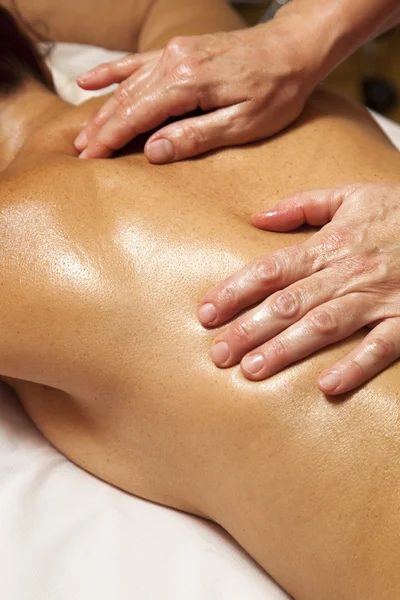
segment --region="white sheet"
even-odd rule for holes
[[[281,600],[288,598],[222,529],[205,521],[133,497],[91,476],[71,463],[56,451],[33,426],[12,394],[0,387],[0,597],[5,600],[193,600]]]
[[[203,520],[161,507],[128,495],[96,479],[72,464],[51,447],[31,423],[11,393],[0,387],[0,597],[9,600],[220,600],[284,600],[289,598],[222,529]],[[104,50],[60,45],[52,55],[51,61],[59,89],[68,99],[78,102],[84,97],[74,86],[73,79],[77,73],[110,57]],[[400,147],[400,127],[385,120],[381,123]]]

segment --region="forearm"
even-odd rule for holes
[[[139,51],[144,51],[163,48],[172,37],[183,35],[197,35],[219,31],[229,31],[244,28],[245,23],[234,9],[224,0],[156,0],[147,14],[146,20],[142,28],[139,39]]]
[[[400,3],[396,0],[326,0],[322,2],[318,0],[293,0],[277,13],[276,20],[284,25],[288,35],[293,37],[294,43],[298,48],[300,55],[305,53],[307,62],[306,69],[317,85],[333,69],[364,43],[400,23]]]

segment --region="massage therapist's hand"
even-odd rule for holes
[[[344,339],[364,326],[373,328],[350,354],[331,366],[319,376],[319,387],[325,393],[338,394],[351,390],[375,375],[400,357],[400,185],[371,183],[357,183],[330,190],[299,193],[281,202],[270,211],[253,215],[252,222],[258,228],[280,232],[291,231],[305,224],[324,227],[307,241],[269,254],[251,263],[209,292],[199,305],[198,316],[204,326],[217,326],[227,321],[240,311],[261,300],[259,305],[240,316],[215,338],[212,353],[214,362],[221,367],[229,367],[240,362],[244,375],[251,380],[262,380],[319,349]]]
[[[174,161],[197,155],[217,147],[241,144],[270,136],[292,122],[300,113],[307,97],[316,83],[307,72],[309,44],[301,44],[301,51],[296,43],[296,36],[286,32],[283,18],[281,23],[266,24],[240,31],[174,38],[163,51],[134,55],[103,65],[79,78],[77,83],[86,89],[96,89],[123,81],[114,94],[88,123],[74,143],[83,158],[107,157],[140,134],[159,127],[171,117],[179,117],[199,108],[207,114],[181,120],[162,127],[146,141],[145,154],[150,162],[159,163]]]
[[[147,140],[144,153],[152,163],[165,163],[194,156],[218,147],[231,146],[265,138],[279,131],[296,119],[313,88],[340,62],[366,41],[400,21],[399,0],[381,0],[367,3],[363,0],[291,0],[280,10],[272,21],[246,30],[172,39],[163,51],[136,55],[101,66],[78,78],[80,87],[91,90],[122,82],[113,96],[90,121],[74,142],[82,158],[108,157],[139,134],[162,127]],[[181,117],[201,108],[206,114],[163,126],[170,117]]]

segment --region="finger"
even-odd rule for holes
[[[339,275],[332,270],[328,268],[273,294],[260,305],[242,315],[215,338],[211,353],[214,363],[221,367],[229,367],[239,362],[245,354],[261,344],[266,342],[274,337],[302,318],[313,309],[340,295],[341,284]]]
[[[272,253],[252,262],[212,289],[201,301],[198,308],[198,317],[201,323],[206,326],[215,326],[227,321],[240,311],[272,293],[312,274],[318,269],[314,265],[314,257],[308,250],[308,245],[306,243],[291,246]]]
[[[127,100],[137,84],[142,82],[149,76],[152,71],[151,67],[155,62],[150,61],[144,67],[140,69],[121,84],[119,88],[114,93],[93,116],[75,139],[74,144],[77,150],[81,152],[87,147],[90,141],[92,141],[92,150],[93,154],[92,158],[101,158],[101,151],[97,156],[95,153],[95,139],[102,126],[113,116],[123,102]]]
[[[326,394],[335,395],[344,393],[352,390],[370,379],[383,370],[400,357],[400,318],[390,318],[377,325],[351,353],[321,374],[318,381],[320,389]]]
[[[118,108],[112,116],[100,129],[96,137],[87,144],[87,157],[92,158],[114,151],[124,146],[138,135],[154,128],[165,122],[169,117],[181,115],[196,109],[198,104],[195,94],[194,96],[188,88],[171,85],[167,83],[157,83],[144,93],[138,94],[136,98],[128,97]]]
[[[77,82],[80,87],[87,90],[96,90],[106,87],[115,83],[119,83],[128,77],[147,62],[161,55],[161,51],[156,51],[145,53],[128,55],[121,59],[117,59],[108,63],[104,63],[87,72],[82,74],[77,78]]]
[[[368,316],[364,304],[364,296],[360,294],[351,294],[331,301],[315,308],[299,321],[271,340],[244,357],[241,363],[242,373],[249,379],[257,381],[264,379],[273,375],[289,365],[306,357],[322,348],[346,338],[365,325],[368,321]]]
[[[320,190],[305,192],[300,192],[280,202],[273,208],[267,211],[254,214],[251,219],[253,224],[259,228],[274,231],[290,231],[306,224],[313,226],[319,226],[324,225],[331,221],[347,197],[355,191],[357,185],[347,185],[334,189]]]
[[[111,96],[92,117],[81,131],[75,140],[74,145],[77,150],[81,152],[87,147],[89,140],[94,138],[97,132],[101,127],[114,113],[117,106],[117,102],[114,96]]]
[[[245,102],[237,105],[219,109],[200,116],[179,121],[166,126],[153,135],[147,142],[145,148],[145,154],[149,161],[156,164],[187,159],[210,151],[219,147],[239,145],[248,142],[249,134],[244,125]],[[172,145],[172,150],[168,155],[164,149],[165,142]]]

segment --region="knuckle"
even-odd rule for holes
[[[335,333],[338,329],[338,320],[336,315],[332,309],[319,308],[313,311],[312,311],[309,317],[309,323],[312,329],[318,333],[325,334],[331,334]]]
[[[172,79],[175,81],[179,81],[187,83],[192,81],[196,79],[198,71],[199,65],[199,60],[195,57],[188,57],[183,60],[177,65],[172,73]]]
[[[237,303],[237,290],[236,286],[232,283],[227,283],[218,294],[218,301],[222,304],[229,309],[234,308]]]
[[[270,344],[270,353],[274,355],[279,360],[283,362],[287,361],[289,357],[289,351],[284,341],[279,338],[275,338]]]
[[[165,49],[165,53],[169,56],[173,56],[175,57],[180,56],[184,53],[187,48],[188,44],[188,38],[184,36],[176,36],[170,40],[167,44]]]
[[[247,322],[242,322],[235,325],[230,333],[231,333],[231,338],[240,345],[244,345],[244,346],[248,345],[252,338],[252,329]]]
[[[389,342],[380,337],[378,337],[371,342],[368,347],[369,352],[379,361],[385,361],[393,356],[394,352],[393,345]]]
[[[301,301],[300,296],[298,292],[292,291],[288,291],[281,293],[273,303],[271,308],[275,315],[279,317],[288,318],[293,317],[300,312],[301,306]]]
[[[364,380],[365,380],[365,373],[364,369],[360,363],[355,359],[349,359],[347,366],[347,367],[352,373],[355,378],[355,380],[360,382]]]
[[[254,278],[256,282],[263,286],[267,285],[281,278],[282,272],[281,266],[280,262],[276,259],[272,257],[267,258],[258,260],[254,264]]]
[[[119,107],[116,113],[117,118],[123,123],[127,123],[131,121],[133,113],[132,107],[130,104],[126,103]]]
[[[127,80],[126,80],[120,84],[114,94],[114,96],[119,105],[124,105],[129,96],[129,88]]]
[[[196,153],[201,152],[206,145],[206,141],[204,136],[200,128],[188,123],[182,126],[182,135],[184,138],[189,149],[189,152]]]

